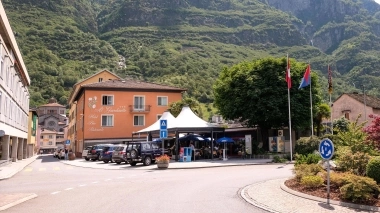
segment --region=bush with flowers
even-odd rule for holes
[[[156,163],[169,163],[170,161],[170,157],[167,155],[162,155],[158,157],[156,157]]]

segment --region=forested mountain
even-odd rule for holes
[[[168,84],[187,88],[189,95],[204,103],[212,102],[213,98],[211,86],[223,66],[228,66],[242,61],[265,57],[285,57],[287,53],[293,58],[311,64],[312,70],[318,72],[322,86],[327,88],[327,65],[330,64],[334,73],[334,98],[343,92],[361,89],[363,83],[368,93],[379,96],[380,76],[380,6],[372,0],[294,0],[290,1],[274,0],[112,0],[2,0],[20,47],[28,70],[32,80],[31,92],[32,96],[31,106],[36,106],[55,96],[61,104],[65,104],[73,84],[105,67],[123,77],[127,76],[148,81]]]

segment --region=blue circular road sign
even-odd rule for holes
[[[322,158],[326,160],[327,160],[331,159],[334,153],[334,147],[333,143],[330,139],[326,138],[322,140],[321,141],[319,145],[319,152]]]

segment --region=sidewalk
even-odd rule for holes
[[[261,165],[271,163],[271,159],[229,159],[225,161],[217,159],[213,160],[197,160],[194,162],[177,162],[173,160],[170,161],[168,169],[194,169],[216,167],[236,166],[251,165]],[[144,166],[140,163],[133,167],[128,164],[123,163],[119,165],[112,163],[107,164],[101,161],[87,161],[83,159],[75,159],[77,160],[68,161],[62,160],[61,162],[65,164],[79,167],[88,168],[101,169],[116,170],[132,168],[138,170],[148,170],[157,169],[157,165],[153,164],[149,166]]]
[[[33,162],[37,159],[39,155],[36,155],[29,158],[21,160],[19,160],[16,162],[11,162],[8,164],[1,166],[0,167],[0,181],[10,178],[22,170],[28,165]],[[0,211],[2,211],[21,203],[34,198],[38,196],[37,195],[33,193],[21,193],[5,194],[1,194],[0,192]]]
[[[279,179],[275,180],[272,180],[256,183],[245,187],[240,194],[248,203],[265,210],[274,213],[306,213],[304,212],[312,213],[332,213],[330,212],[345,213],[370,212],[379,212],[380,208],[334,201],[330,200],[331,205],[327,205],[327,200],[297,192],[290,189],[283,184],[286,179]]]

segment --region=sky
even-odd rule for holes
[[[376,2],[380,4],[380,0],[375,0]]]

